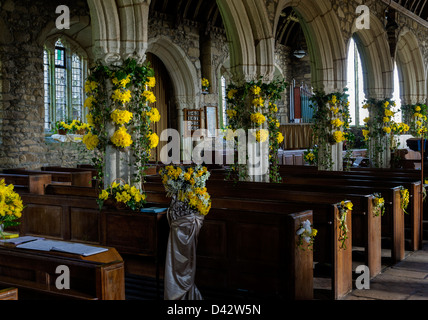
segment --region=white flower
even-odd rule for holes
[[[305,229],[304,228],[300,228],[297,232],[298,237],[299,236],[303,234],[304,231],[305,233]]]

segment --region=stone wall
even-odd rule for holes
[[[55,12],[56,8],[59,4],[69,5],[71,16],[89,16],[89,10],[86,5],[85,1],[57,1],[23,0],[17,1],[8,0],[0,2],[0,106],[1,129],[2,134],[0,154],[0,168],[20,167],[37,168],[43,165],[56,164],[73,166],[79,163],[86,162],[87,153],[82,150],[59,144],[48,144],[45,139],[44,124],[43,49],[39,38],[48,25],[52,25],[58,16]]]

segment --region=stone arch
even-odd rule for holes
[[[136,58],[140,63],[144,60],[145,51],[147,47],[148,29],[148,19],[150,0],[88,0],[93,28],[93,46],[94,55],[96,60],[101,60],[107,64],[116,62],[131,57]]]
[[[396,59],[399,77],[400,79],[400,85],[401,97],[403,104],[413,104],[422,102],[426,99],[425,76],[425,68],[422,55],[418,41],[416,37],[408,28],[404,28],[400,33],[398,39],[396,53]]]
[[[228,40],[230,44],[231,67],[231,71],[236,80],[253,80],[261,75],[268,80],[272,80],[274,69],[274,39],[271,25],[265,5],[261,1],[249,0],[236,0],[232,1],[226,0],[216,0],[223,19]]]
[[[392,97],[394,89],[393,81],[394,71],[393,59],[390,55],[390,48],[387,35],[384,27],[381,21],[374,15],[370,14],[370,29],[357,29],[355,21],[353,25],[353,37],[357,45],[361,58],[363,66],[364,91],[367,98],[383,99]]]
[[[174,92],[178,113],[178,120],[177,122],[179,126],[178,130],[181,137],[181,155],[182,159],[191,159],[192,141],[190,137],[185,137],[184,124],[184,109],[200,109],[200,94],[195,94],[200,91],[200,76],[195,67],[182,49],[166,37],[161,36],[157,38],[151,39],[148,43],[147,51],[157,56],[162,61],[170,75]]]
[[[308,46],[311,62],[312,84],[315,89],[323,90],[327,92],[342,90],[346,85],[346,47],[341,34],[339,21],[332,8],[330,1],[290,0],[280,0],[276,10],[274,24],[274,31],[276,30],[281,12],[285,7],[293,7],[299,18]]]

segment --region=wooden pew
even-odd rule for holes
[[[8,288],[6,289],[0,289],[0,301],[13,300],[18,300],[18,289],[16,288]]]
[[[34,175],[40,175],[44,174],[51,175],[52,179],[52,183],[63,184],[67,184],[71,185],[78,186],[88,187],[92,185],[92,175],[90,171],[76,172],[67,172],[45,171],[37,170],[15,169],[6,169],[2,172],[9,174]]]
[[[12,286],[28,293],[36,299],[43,297],[84,300],[125,300],[124,279],[124,263],[121,257],[113,247],[107,251],[87,257],[51,251],[47,252],[17,248],[11,244],[0,244],[0,285],[5,286]],[[68,266],[70,273],[70,289],[56,289],[56,280],[59,276],[56,272],[57,266]]]
[[[331,172],[319,171],[310,166],[296,168],[291,166],[281,166],[281,171],[283,176],[299,176],[308,178],[319,177],[334,179],[352,179],[354,183],[358,183],[354,180],[362,180],[371,185],[381,183],[391,183],[405,187],[409,190],[411,200],[408,209],[409,215],[405,215],[405,222],[410,230],[410,250],[414,251],[419,250],[422,246],[423,224],[423,219],[421,210],[422,202],[422,188],[423,186],[420,181],[416,176],[409,176],[402,174],[396,175],[388,172],[387,170],[378,172],[377,170],[372,170],[364,172],[360,171],[356,172]]]
[[[330,263],[333,267],[331,271],[332,289],[332,297],[339,300],[352,290],[352,213],[348,211],[348,219],[349,237],[345,242],[347,249],[341,248],[339,241],[339,233],[340,233],[338,220],[339,212],[339,208],[337,203],[333,203],[321,198],[302,201],[289,201],[269,200],[251,197],[245,198],[235,197],[232,193],[227,197],[214,197],[210,188],[212,203],[212,210],[205,220],[215,219],[217,210],[228,210],[232,212],[238,211],[249,212],[254,211],[270,213],[290,213],[308,210],[312,210],[314,227],[319,230],[314,246],[314,260],[321,263]],[[169,204],[170,199],[166,198],[165,192],[155,188],[151,189],[149,185],[145,184],[145,189],[148,201],[155,204],[164,206]]]
[[[275,292],[296,299],[313,299],[313,274],[312,251],[303,251],[297,248],[295,236],[299,224],[305,219],[312,219],[312,212],[307,210],[293,211],[289,214],[276,212],[217,208],[217,212],[206,218],[198,247],[203,254],[198,259],[198,273],[201,284],[212,285],[222,288],[245,288],[261,292],[264,288],[269,292]],[[152,236],[155,231],[147,218],[148,214],[144,213],[134,213],[127,211],[115,211],[103,210],[100,214],[100,222],[101,243],[113,245],[121,252],[128,254],[141,255],[152,255],[156,250]],[[94,203],[97,195],[92,188],[50,185],[47,190],[48,194],[40,199],[28,197],[25,199],[41,208],[47,209],[54,206],[64,206],[67,198],[68,207],[64,212],[72,211],[75,206],[81,207],[90,205],[87,201]],[[258,248],[264,248],[273,254],[258,258],[253,256],[255,248],[248,241],[255,239],[255,235],[259,237]],[[169,204],[170,199],[166,198],[164,191],[157,194],[157,204],[164,206]],[[246,228],[245,240],[237,235],[245,236],[242,232],[236,232],[241,228]],[[214,236],[222,240],[221,244],[209,239]],[[55,221],[59,218],[54,216],[43,221]],[[84,219],[75,219],[76,223],[85,224]],[[266,237],[260,237],[260,230],[268,233]],[[294,242],[284,241],[292,236]],[[24,227],[30,222],[26,219],[23,223]],[[269,243],[268,239],[276,239],[274,243]],[[165,214],[162,214],[163,222],[166,222]],[[270,270],[267,274],[259,271]],[[223,277],[222,281],[217,281],[219,277]],[[163,233],[165,241],[167,233]],[[213,265],[220,267],[213,269]],[[272,238],[273,233],[277,236]],[[43,213],[47,215],[48,211]]]
[[[97,170],[93,168],[78,168],[80,167],[75,168],[71,168],[56,166],[47,166],[45,167],[41,167],[41,170],[44,171],[64,172],[91,172],[91,176],[92,182],[91,186],[94,187],[98,186],[97,185],[97,180],[96,178],[98,174]]]
[[[52,179],[51,175],[44,174],[36,175],[14,174],[8,174],[2,173],[4,174],[0,174],[0,180],[4,179],[6,184],[14,184],[14,190],[20,193],[30,193],[42,195],[45,193],[45,186],[51,183]]]

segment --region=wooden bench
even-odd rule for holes
[[[92,182],[91,186],[93,187],[97,187],[98,183],[97,179],[98,172],[96,169],[92,168],[71,168],[56,166],[47,166],[45,167],[41,167],[41,170],[44,171],[63,172],[69,172],[73,173],[78,172],[91,172],[91,178]],[[85,187],[87,186],[85,185],[81,185]]]
[[[44,174],[36,175],[14,174],[8,174],[2,173],[0,176],[0,180],[4,180],[6,184],[14,184],[14,190],[20,193],[30,193],[42,195],[45,193],[45,187],[51,183],[52,179],[51,175]]]
[[[222,288],[245,288],[260,292],[264,287],[271,291],[297,299],[312,299],[313,295],[312,276],[313,272],[312,259],[312,251],[305,252],[292,245],[288,250],[294,249],[291,253],[285,250],[285,242],[280,241],[268,244],[263,236],[260,240],[259,246],[269,245],[274,254],[273,261],[264,256],[258,259],[253,258],[254,252],[252,247],[239,242],[243,240],[231,228],[239,228],[244,226],[236,221],[247,219],[246,228],[254,228],[258,230],[264,225],[269,225],[263,228],[265,232],[272,226],[272,235],[275,231],[281,238],[293,230],[293,237],[297,229],[296,224],[301,223],[302,219],[311,219],[310,211],[295,212],[291,215],[274,212],[254,212],[224,209],[219,208],[216,214],[206,219],[198,247],[206,254],[201,259],[197,273],[202,285],[211,285]],[[168,229],[165,214],[160,215],[156,214],[157,218],[149,220],[150,214],[125,211],[113,211],[106,209],[101,211],[99,218],[100,241],[103,245],[114,246],[121,253],[135,255],[149,256],[155,254],[156,249],[155,245],[156,231],[166,244]],[[67,205],[63,212],[73,211],[84,206],[88,207],[90,200],[94,206],[96,194],[91,188],[50,185],[47,190],[48,194],[40,199],[29,197],[25,199],[43,211],[44,216],[48,216],[54,207]],[[94,228],[88,225],[86,220],[82,216],[78,218],[70,217],[72,221],[79,225],[79,229]],[[220,230],[219,225],[224,233],[215,235],[223,240],[221,245],[208,239]],[[157,195],[164,200],[156,203],[163,206],[169,205],[170,199],[166,198],[164,191]],[[23,221],[23,230],[29,229],[25,225],[34,223],[35,217],[27,214],[28,218]],[[59,215],[51,214],[49,218],[43,220],[58,224]],[[259,270],[274,270],[278,271],[274,274],[268,273],[261,275]],[[293,273],[283,271],[286,267],[294,265]],[[290,264],[289,258],[285,262],[284,257],[295,257],[297,261]],[[242,263],[244,256],[251,257],[251,263]],[[242,270],[247,270],[246,278],[240,278]],[[240,257],[230,253],[230,249],[234,252],[241,252]],[[222,269],[213,269],[212,264],[222,266]],[[224,248],[223,255],[219,257],[219,248]],[[152,228],[155,222],[159,225],[160,229]],[[215,218],[218,214],[217,220],[210,222],[210,218]],[[298,278],[295,274],[296,270],[300,270]],[[253,239],[256,234],[252,231],[253,236],[246,240]],[[217,281],[219,276],[223,277],[223,281]],[[291,285],[290,274],[294,281]],[[287,227],[287,233],[282,232]],[[43,229],[42,234],[47,233]]]
[[[37,170],[15,169],[6,169],[2,172],[9,174],[34,175],[40,175],[44,174],[52,176],[52,183],[59,184],[66,184],[70,185],[88,187],[92,185],[92,174],[90,171],[76,172],[67,172],[45,171]]]
[[[333,265],[330,276],[332,283],[332,298],[336,299],[340,299],[352,290],[352,213],[348,211],[348,219],[349,237],[345,243],[347,249],[342,248],[339,239],[339,233],[340,233],[338,220],[339,214],[339,208],[337,203],[332,203],[327,200],[313,199],[305,201],[291,201],[267,200],[262,198],[240,197],[236,196],[232,193],[227,197],[216,197],[209,188],[212,201],[212,208],[210,214],[206,217],[206,221],[217,218],[216,212],[230,212],[234,215],[237,210],[244,215],[254,211],[268,213],[272,213],[289,214],[306,210],[311,210],[313,213],[313,223],[315,228],[319,230],[314,246],[314,261],[321,263],[327,263]],[[151,189],[149,185],[145,183],[144,187],[147,194],[147,198],[150,203],[164,206],[169,204],[170,199],[166,198],[165,192],[157,188]],[[202,249],[198,245],[198,251]],[[241,233],[245,231],[240,229]]]
[[[352,183],[360,185],[357,180],[361,180],[364,184],[380,186],[380,183],[389,184],[394,184],[397,186],[403,186],[409,190],[410,198],[410,202],[408,210],[409,214],[405,216],[405,222],[410,231],[410,250],[415,251],[420,249],[422,245],[422,240],[423,228],[421,206],[423,206],[422,201],[422,183],[415,177],[400,176],[396,177],[395,175],[386,173],[377,175],[373,169],[373,173],[367,172],[363,174],[361,171],[357,172],[330,172],[318,171],[310,167],[295,169],[289,166],[281,166],[282,175],[289,180],[291,176],[298,176],[310,179],[316,177],[332,179],[351,179]]]
[[[0,289],[0,301],[13,300],[18,300],[18,289],[16,288],[8,288],[6,289]]]
[[[0,285],[5,286],[12,286],[32,295],[57,298],[85,300],[125,300],[124,279],[124,261],[114,248],[108,248],[108,251],[86,257],[52,251],[48,252],[33,250],[20,249],[11,244],[0,244]],[[65,266],[69,268],[70,282],[70,289],[56,289],[56,280],[59,275],[55,273],[58,266]]]

